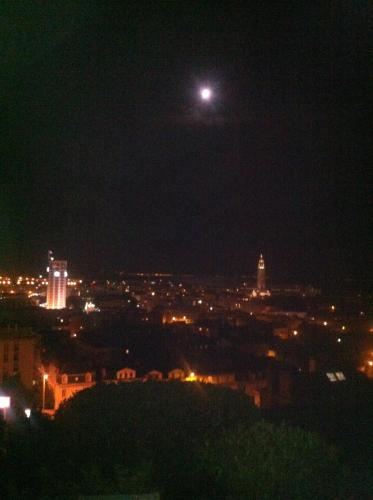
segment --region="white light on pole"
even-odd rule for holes
[[[0,396],[0,409],[6,409],[10,407],[10,397],[6,396]]]
[[[6,420],[6,413],[8,408],[10,408],[10,397],[8,396],[0,396],[0,409],[2,409],[3,410],[4,420]]]

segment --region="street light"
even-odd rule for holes
[[[186,379],[186,381],[191,382],[193,382],[197,380],[197,378],[195,372],[190,372],[189,376]]]
[[[10,397],[8,396],[0,396],[0,409],[4,410],[3,411],[4,422],[5,420],[6,422],[6,417],[7,409],[11,408],[10,407]]]
[[[42,404],[42,410],[44,410],[45,404],[45,398],[46,382],[48,379],[48,374],[44,374],[43,377],[43,387]]]

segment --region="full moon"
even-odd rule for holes
[[[212,96],[212,92],[210,88],[205,87],[200,90],[200,95],[202,99],[206,101],[210,100]]]

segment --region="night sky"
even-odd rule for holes
[[[351,278],[366,282],[370,259],[369,218],[368,22],[371,14],[368,1],[210,2],[19,1],[1,2],[1,131],[0,272],[40,272],[46,266],[47,249],[53,249],[57,257],[68,259],[71,272],[90,275],[113,270],[237,274],[254,274],[258,254],[263,251],[272,280],[333,284]],[[209,103],[201,102],[198,92],[201,85],[211,85],[215,96]]]

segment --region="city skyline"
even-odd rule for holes
[[[147,498],[157,500],[212,498],[260,498],[371,499],[373,483],[373,406],[373,325],[371,228],[370,35],[371,5],[366,1],[283,2],[243,1],[66,0],[60,1],[4,0],[0,18],[1,185],[0,194],[0,444],[4,498]]]
[[[75,280],[78,276],[86,280],[104,279],[118,277],[124,274],[164,276],[204,276],[227,277],[247,279],[254,286],[253,291],[265,290],[264,295],[268,294],[268,289],[264,290],[267,279],[274,285],[306,285],[320,287],[326,291],[338,290],[343,291],[356,291],[369,292],[371,284],[369,276],[365,276],[365,279],[342,276],[338,279],[331,279],[327,276],[323,278],[318,276],[311,277],[295,275],[290,275],[283,270],[271,267],[270,274],[264,267],[264,288],[258,284],[263,281],[262,275],[263,269],[258,267],[264,254],[260,253],[259,261],[254,265],[258,254],[252,258],[245,269],[228,269],[219,272],[213,271],[191,272],[190,270],[178,271],[172,270],[168,267],[150,269],[137,267],[131,268],[116,268],[110,265],[102,266],[95,270],[83,271],[73,262],[72,267]],[[9,270],[4,267],[0,268],[0,283],[11,285],[27,280],[35,280],[44,284],[42,263],[38,261],[29,266]],[[57,264],[62,266],[64,272],[68,260],[58,260]],[[48,266],[46,276],[47,282],[51,280],[50,266]],[[54,253],[49,251],[50,256]],[[75,283],[74,278],[71,283]]]
[[[197,8],[183,6],[167,9],[155,6],[152,14],[140,2],[134,7],[92,1],[88,7],[83,4],[55,7],[16,6],[5,24],[25,34],[22,40],[11,34],[4,51],[3,117],[5,126],[2,138],[4,161],[0,256],[0,268],[12,273],[36,271],[47,246],[72,263],[72,271],[89,275],[116,270],[244,274],[260,250],[271,259],[271,275],[276,281],[337,283],[347,279],[362,283],[371,278],[368,169],[364,168],[370,141],[365,102],[368,94],[366,7],[332,11],[326,6],[312,6],[302,1],[288,10],[273,6],[264,11],[260,2],[235,7],[202,5]]]
[[[46,278],[43,278],[43,273],[32,276],[23,276],[18,273],[11,275],[3,272],[4,276],[0,276],[0,284],[7,285],[13,284],[12,278],[18,284],[22,284],[22,280],[33,285],[35,281],[39,284],[53,284],[54,278],[66,278],[66,286],[68,281],[67,278],[67,260],[55,260],[54,253],[51,249],[48,252],[48,265],[46,268]],[[243,277],[251,277],[256,284],[258,290],[266,290],[266,279],[267,275],[265,270],[266,268],[264,261],[263,254],[260,253],[258,263],[257,261],[256,271],[253,266],[248,266],[247,272],[240,275]],[[167,276],[178,275],[193,275],[193,273],[170,273],[154,270],[134,272],[134,274],[161,275]],[[116,270],[115,273],[122,274],[127,271],[121,270],[122,271]],[[131,270],[127,272],[131,274]]]

